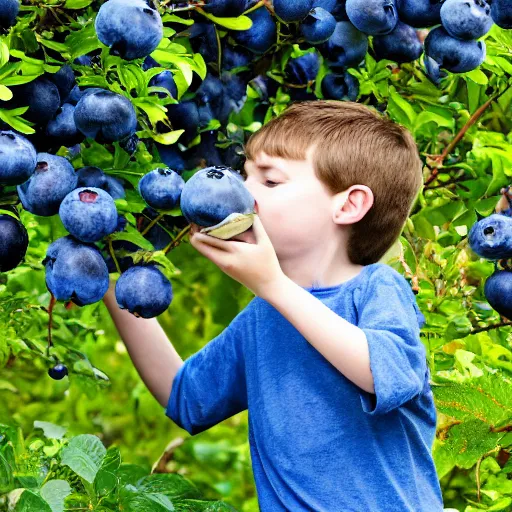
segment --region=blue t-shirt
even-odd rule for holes
[[[340,285],[321,288],[303,287],[347,321],[360,327],[367,337],[375,394],[368,393],[349,380],[306,340],[286,318],[264,299],[256,297],[239,313],[224,331],[187,360],[175,376],[165,415],[193,436],[248,408],[250,452],[259,505],[262,512],[301,511],[333,512],[443,512],[443,500],[431,450],[435,435],[437,415],[429,382],[430,374],[426,359],[426,350],[418,335],[425,320],[416,303],[415,297],[405,277],[384,263],[375,263],[364,267],[358,275]]]

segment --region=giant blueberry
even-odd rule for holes
[[[79,242],[70,235],[58,239],[49,246],[43,263],[46,268],[46,284],[49,291],[54,295],[57,300],[71,301],[80,307],[97,302],[102,299],[108,289],[109,283],[109,276],[107,267],[102,255],[96,246]]]
[[[34,174],[24,183],[17,186],[17,190],[24,209],[36,215],[45,216],[51,216],[58,213],[60,204],[66,195],[77,186],[77,176],[72,166],[68,160],[62,157],[53,155],[46,153],[37,153],[37,162]]]
[[[25,256],[29,241],[27,232],[21,221],[7,214],[0,214],[0,272],[6,272],[11,270],[18,266]]]
[[[501,214],[493,214],[478,221],[472,226],[468,235],[468,241],[471,248],[477,255],[483,258],[494,260],[512,258],[512,218]]]
[[[512,29],[512,2],[509,0],[493,0],[491,6],[491,15],[493,19],[494,23],[500,27],[506,29]]]
[[[329,66],[333,69],[349,67],[356,67],[364,58],[368,49],[368,39],[367,35],[358,30],[349,22],[342,21],[337,23],[334,31],[330,38],[319,48],[326,59]]]
[[[441,76],[440,68],[443,68],[453,73],[462,73],[470,71],[478,67],[484,61],[486,53],[485,41],[465,41],[456,39],[450,36],[443,27],[437,27],[430,31],[426,38],[424,43],[425,61],[425,66],[429,77],[434,83],[438,83]]]
[[[168,168],[158,168],[143,176],[138,183],[138,189],[145,202],[151,207],[158,210],[170,210],[174,208],[178,205],[181,193],[185,184],[185,182],[179,174],[173,170]]]
[[[373,47],[378,60],[385,59],[391,60],[400,63],[411,62],[419,59],[423,50],[423,46],[418,37],[417,32],[414,28],[399,21],[394,30],[388,34],[373,37]]]
[[[199,170],[186,182],[181,195],[181,210],[188,221],[203,227],[210,227],[218,224],[233,213],[249,214],[254,212],[254,199],[242,181],[236,177],[236,171],[227,167],[215,166]]]
[[[18,15],[20,3],[18,0],[0,0],[0,28],[7,29],[15,24],[17,15]]]
[[[440,11],[444,0],[397,0],[396,5],[398,12],[399,19],[403,22],[415,28],[430,27],[438,24],[441,22]]]
[[[63,200],[59,209],[59,215],[65,228],[78,240],[89,243],[98,241],[115,231],[118,223],[118,216],[115,204],[113,198],[105,191],[99,188],[89,187],[81,187],[70,192]]]
[[[442,24],[447,33],[453,37],[464,40],[478,39],[487,33],[493,24],[492,18],[490,14],[492,8],[483,0],[446,0],[443,4],[440,11]]]
[[[126,309],[136,316],[144,318],[150,318],[158,316],[166,310],[172,302],[173,294],[171,283],[156,266],[152,265],[143,266],[137,265],[125,271],[119,278],[116,284],[115,291],[116,300],[121,309]]]
[[[34,172],[37,159],[35,148],[26,138],[10,130],[5,131],[0,131],[0,184],[13,185],[17,185],[26,181]]]
[[[275,19],[266,8],[263,6],[246,15],[254,22],[248,30],[242,31],[232,31],[231,34],[236,43],[248,49],[256,54],[264,54],[276,42],[277,36],[277,27]]]
[[[312,7],[312,0],[273,0],[274,13],[283,21],[288,22],[301,21],[308,13]]]
[[[96,139],[99,142],[111,142],[118,141],[133,134],[136,131],[137,121],[135,110],[130,100],[123,96],[107,90],[96,90],[86,91],[76,105],[74,112],[74,119],[77,127],[85,136]]]
[[[159,12],[148,3],[142,0],[109,0],[100,7],[95,22],[95,27],[98,38],[105,45],[111,47],[110,53],[119,56],[124,59],[129,60],[147,56],[155,50],[163,36],[163,25]]]
[[[336,21],[334,17],[331,13],[320,7],[317,7],[312,9],[304,20],[300,23],[300,31],[307,42],[311,44],[318,44],[327,41],[334,31],[336,26]]]
[[[484,294],[487,300],[494,310],[507,319],[512,320],[512,272],[509,268],[504,270],[496,270],[490,277],[486,279],[484,287]]]
[[[351,22],[357,29],[366,34],[373,35],[380,35],[387,34],[394,29],[398,20],[398,16],[395,4],[395,0],[346,0],[346,12]]]

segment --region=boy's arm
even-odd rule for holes
[[[148,319],[138,318],[127,311],[119,308],[115,296],[113,283],[103,299],[133,362],[140,376],[152,394],[163,407],[167,406],[171,391],[174,378],[179,369],[184,363],[158,322],[156,318]]]

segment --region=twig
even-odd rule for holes
[[[161,213],[156,217],[155,217],[141,233],[142,236],[146,235],[150,230],[156,224],[163,218],[165,214]]]
[[[115,255],[115,252],[113,248],[112,241],[111,237],[108,237],[108,248],[110,255],[111,256],[113,260],[118,273],[121,275],[122,273],[117,259]]]
[[[50,348],[53,347],[52,334],[52,329],[53,309],[56,302],[55,296],[51,293],[50,294],[50,302],[48,310],[49,315],[48,328],[48,335],[47,356],[49,359],[50,355]]]
[[[480,496],[480,476],[479,472],[481,463],[483,459],[492,454],[501,450],[501,446],[500,445],[496,446],[496,447],[480,457],[477,462],[476,467],[476,472],[477,494],[477,498],[479,503],[481,499]]]
[[[172,250],[180,244],[184,236],[190,231],[191,227],[190,223],[179,233],[175,239],[171,242],[163,249],[165,255],[166,254]]]
[[[169,443],[160,457],[154,464],[151,471],[151,474],[156,473],[168,473],[166,466],[168,462],[172,459],[175,449],[182,445],[184,442],[184,438],[180,437],[174,439]]]

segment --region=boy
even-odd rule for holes
[[[405,129],[358,103],[319,100],[294,104],[251,136],[246,146],[246,185],[256,200],[255,224],[249,231],[227,242],[199,233],[196,225],[191,231],[190,243],[229,275],[250,289],[256,296],[220,335],[183,363],[155,319],[138,319],[118,309],[111,289],[104,299],[142,379],[174,422],[193,436],[248,408],[251,457],[260,508],[264,512],[298,511],[344,512],[442,512],[442,495],[431,453],[437,417],[429,381],[426,352],[418,334],[424,321],[410,286],[400,273],[379,261],[398,238],[422,184],[422,164],[412,136]]]

